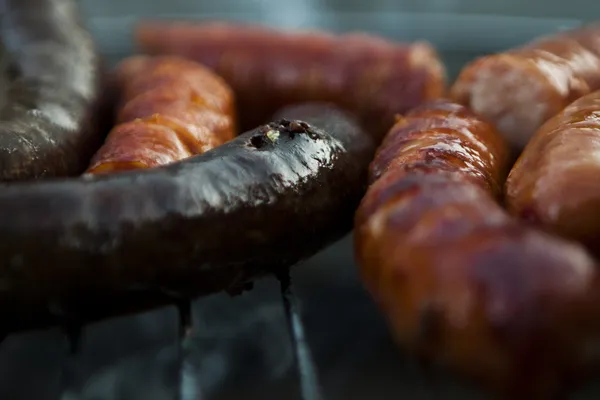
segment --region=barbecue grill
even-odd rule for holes
[[[433,370],[424,370],[402,355],[393,344],[385,324],[358,280],[352,258],[351,240],[347,238],[290,271],[292,276],[269,277],[255,283],[253,290],[236,297],[219,294],[143,314],[102,322],[86,327],[82,331],[57,329],[8,337],[0,348],[0,399],[120,400],[295,399],[307,400],[423,398],[448,399],[473,399],[482,397]],[[600,15],[600,3],[583,0],[572,0],[567,3],[556,0],[483,2],[475,0],[409,0],[399,3],[388,0],[372,0],[367,4],[354,0],[228,0],[195,2],[190,0],[148,1],[84,0],[82,5],[90,28],[108,61],[112,64],[132,52],[131,29],[137,18],[150,16],[181,19],[221,19],[258,22],[288,29],[316,27],[335,31],[362,30],[401,40],[427,39],[439,48],[452,78],[465,62],[479,55],[517,45],[545,33],[571,28]],[[582,398],[599,398],[593,389]]]

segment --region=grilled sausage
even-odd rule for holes
[[[600,185],[597,178],[600,174],[600,160],[598,156],[600,149],[600,90],[577,100],[541,127],[526,148],[511,171],[506,186],[506,203],[511,212],[554,233],[584,243],[595,255],[600,256]]]
[[[241,286],[254,277],[291,265],[311,255],[352,228],[352,216],[366,188],[367,168],[374,152],[374,143],[346,113],[325,103],[284,109],[278,116],[287,118],[257,128],[205,153],[167,166],[112,174],[90,175],[77,179],[7,185],[0,189],[0,297],[1,323],[6,331],[38,327],[58,322],[66,315],[84,322],[155,305],[177,296],[185,298]],[[296,121],[297,113],[305,121]]]
[[[600,88],[600,25],[594,24],[579,29],[541,38],[521,47],[501,53],[480,58],[466,66],[451,89],[453,99],[472,108],[476,112],[489,120],[506,136],[514,149],[520,152],[542,124],[576,99]]]
[[[147,22],[141,24],[137,32],[137,40],[143,50],[151,54],[173,54],[188,57],[212,68],[230,84],[235,92],[242,127],[256,126],[282,105],[306,101],[322,101],[333,102],[357,115],[365,127],[379,140],[390,126],[396,113],[404,112],[425,100],[442,96],[445,88],[445,70],[437,54],[429,44],[422,42],[411,44],[395,44],[377,37],[355,33],[339,36],[321,32],[287,33],[259,26],[219,23],[200,24]]]
[[[7,0],[0,3],[2,19],[0,26],[0,37],[6,62],[2,69],[6,101],[0,112],[0,180],[11,181],[80,174],[85,168],[94,151],[100,143],[103,132],[102,100],[99,94],[103,78],[99,60],[91,37],[80,22],[76,0]]]
[[[157,57],[133,56],[121,63],[116,72],[116,82],[122,93],[122,105],[117,117],[117,124],[109,134],[105,143],[93,158],[87,173],[107,173],[142,168],[156,167],[184,159],[204,152],[231,140],[234,136],[235,128],[234,124],[235,116],[233,93],[224,81],[209,70],[195,62],[175,57]]]
[[[598,357],[589,352],[600,336],[598,275],[593,261],[583,248],[522,225],[508,215],[497,202],[507,165],[507,146],[491,126],[458,105],[442,101],[417,108],[398,120],[379,149],[371,166],[372,183],[357,212],[355,226],[355,249],[363,280],[389,321],[397,341],[424,359],[441,363],[478,382],[513,398],[528,399],[548,399],[598,363]]]

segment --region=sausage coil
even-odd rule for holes
[[[445,89],[445,70],[437,54],[429,44],[422,42],[411,44],[397,44],[369,35],[356,33],[338,36],[321,32],[286,33],[260,26],[220,23],[191,24],[187,23],[147,22],[141,24],[137,32],[137,39],[143,51],[152,54],[172,54],[187,57],[212,68],[230,84],[236,94],[242,128],[255,126],[263,121],[278,108],[287,104],[308,101],[323,101],[332,102],[354,113],[376,140],[380,140],[391,124],[396,113],[404,112],[426,100],[441,96]]]
[[[584,243],[596,256],[600,256],[600,187],[597,178],[600,174],[600,105],[600,91],[596,91],[576,101],[541,127],[526,148],[511,171],[506,184],[506,203],[511,212],[554,233]]]
[[[121,63],[116,72],[116,81],[122,92],[122,105],[117,116],[117,125],[111,130],[105,143],[95,155],[87,172],[92,173],[107,173],[133,169],[154,167],[178,161],[214,148],[232,139],[235,131],[235,114],[233,93],[224,81],[209,70],[194,62],[175,57],[157,57],[133,56]]]
[[[468,106],[494,124],[508,139],[512,147],[520,152],[540,126],[574,100],[600,88],[600,25],[594,24],[578,29],[540,38],[524,46],[501,53],[480,58],[469,64],[463,69],[451,90],[453,99]]]
[[[398,120],[386,137],[371,166],[371,184],[355,217],[355,251],[364,282],[389,321],[397,341],[425,360],[438,362],[463,375],[513,398],[526,399],[548,399],[569,385],[592,365],[598,366],[598,357],[590,355],[589,349],[600,337],[598,280],[594,262],[582,247],[521,225],[507,214],[497,202],[507,167],[508,147],[494,129],[462,106],[444,101],[437,101],[417,108]]]
[[[312,104],[283,109],[278,115],[278,121],[254,129],[213,150],[167,166],[112,174],[89,175],[76,179],[6,185],[0,189],[0,304],[2,328],[7,332],[59,323],[66,317],[83,322],[171,302],[177,297],[188,298],[217,291],[239,288],[253,278],[293,264],[311,255],[352,229],[352,216],[366,188],[367,168],[374,152],[374,143],[346,113],[326,104]]]
[[[1,72],[6,83],[5,101],[0,110],[0,181],[12,181],[61,176],[73,176],[82,173],[94,151],[100,143],[103,132],[103,102],[99,95],[102,85],[103,77],[99,59],[91,37],[81,24],[75,0],[6,0],[0,3],[1,20],[0,33],[4,63]]]

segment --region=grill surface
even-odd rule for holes
[[[197,300],[187,314],[185,304],[131,317],[103,322],[84,328],[79,353],[70,354],[62,331],[58,329],[9,337],[0,347],[0,398],[18,400],[164,400],[301,399],[305,400],[422,399],[477,399],[482,397],[440,374],[425,375],[393,346],[385,325],[357,278],[349,239],[345,239],[292,271],[297,300],[284,290],[284,299],[291,302],[286,316],[280,283],[273,277],[259,281],[253,290],[235,298],[220,294]],[[107,58],[113,62],[132,52],[131,27],[138,16],[233,19],[260,22],[288,28],[315,27],[337,31],[364,30],[397,39],[428,39],[438,47],[453,77],[464,63],[476,56],[514,46],[541,34],[578,25],[581,21],[600,14],[600,2],[572,0],[567,7],[559,0],[481,2],[477,0],[406,0],[401,7],[393,0],[372,0],[368,11],[359,0],[259,0],[222,0],[218,2],[179,0],[149,3],[145,1],[85,0],[83,6],[89,17],[89,24]],[[305,334],[310,354],[305,356],[301,334],[291,341],[289,332]],[[598,399],[600,391],[591,388],[579,398]],[[318,370],[319,384],[311,384],[312,368]],[[301,314],[304,323],[300,332],[297,317]]]

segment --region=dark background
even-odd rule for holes
[[[572,27],[600,16],[600,2],[581,0],[497,0],[371,0],[367,2],[352,0],[221,0],[212,2],[189,0],[84,0],[83,7],[90,27],[106,57],[113,62],[132,52],[131,27],[140,16],[244,20],[260,22],[289,29],[313,27],[337,31],[362,30],[401,40],[427,39],[438,47],[453,77],[464,63],[476,56],[517,45],[538,35]],[[416,367],[393,346],[383,322],[358,281],[349,240],[344,240],[293,271],[310,343],[320,371],[320,377],[328,399],[465,399],[478,397],[443,376],[426,379]],[[10,337],[0,345],[0,399],[174,400],[176,361],[176,313],[173,307],[149,313],[95,324],[86,330],[82,353],[76,363],[80,384],[71,394],[58,391],[61,364],[65,359],[65,340],[57,329]],[[204,399],[299,399],[291,349],[277,284],[273,278],[257,282],[254,290],[236,298],[221,294],[198,300],[194,306],[196,331],[191,359]],[[584,398],[598,398],[600,394],[591,390]]]

